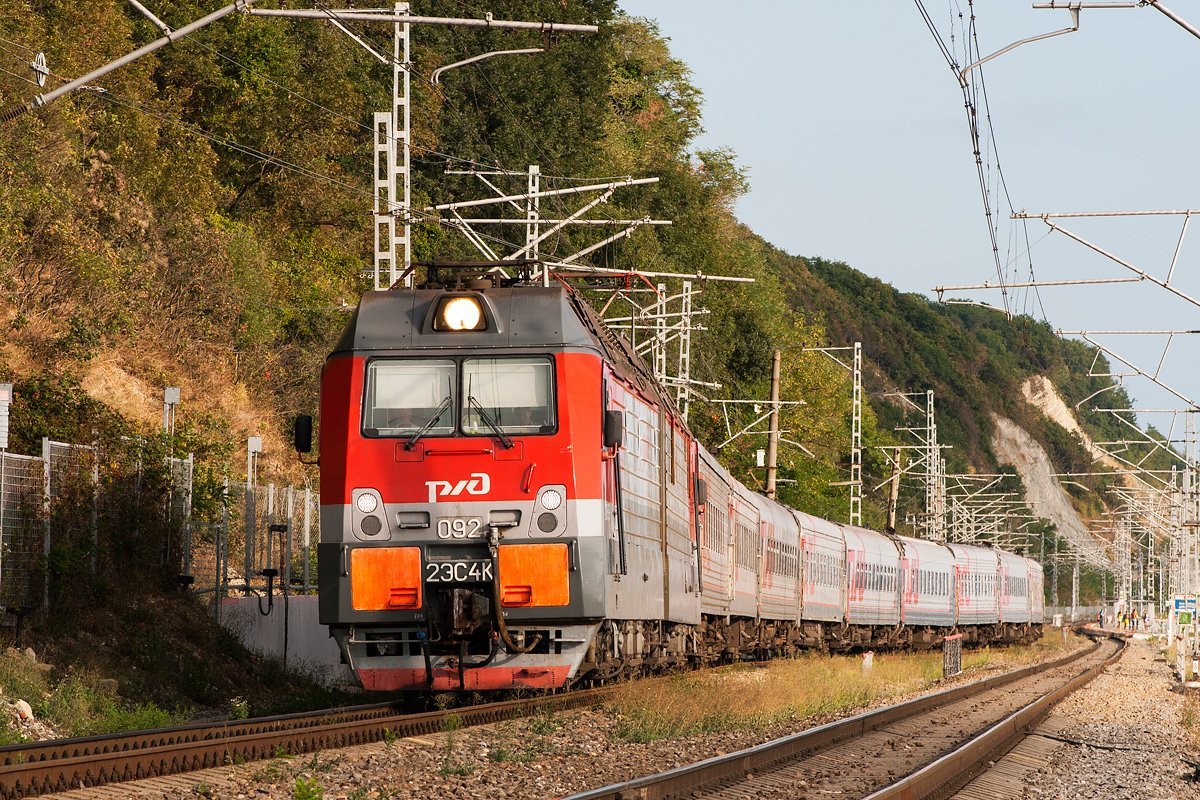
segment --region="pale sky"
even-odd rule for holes
[[[914,3],[897,0],[759,0],[737,3],[704,0],[620,0],[627,13],[654,18],[705,94],[703,147],[731,146],[750,170],[751,192],[736,206],[739,217],[768,240],[791,253],[841,260],[904,291],[928,293],[936,285],[972,284],[996,278],[961,92]],[[1200,41],[1153,8],[1082,11],[1080,31],[1018,48],[983,67],[1000,160],[1014,207],[1036,213],[1200,208],[1200,114],[1195,99],[1195,76],[1200,74]],[[1046,317],[1056,329],[1200,329],[1200,308],[1145,282],[1114,285],[1041,288]],[[1058,224],[1160,278],[1167,275],[1183,221],[1179,218],[1067,219]],[[1136,276],[1131,272],[1032,219],[1028,224],[1035,275],[1041,280]],[[1066,10],[1033,10],[1031,2],[984,0],[976,5],[979,48],[986,55],[1020,39],[1069,26]],[[1196,335],[1176,338],[1159,376],[1191,399],[1200,398]],[[1007,200],[994,194],[1001,258],[1029,280],[1020,223],[1010,222]],[[1104,336],[1098,340],[1151,373],[1158,365],[1165,337]],[[1188,232],[1171,282],[1181,291],[1200,298],[1200,233],[1199,229]],[[925,0],[935,25],[963,64],[963,40],[955,14],[969,11],[965,0]],[[1183,403],[1139,377],[1126,384],[1140,407],[1175,408]],[[1173,0],[1169,8],[1200,27],[1200,0]],[[1011,294],[1013,309],[1043,316],[1035,298],[1024,289]],[[1000,306],[999,291],[975,291],[969,296]],[[1168,418],[1143,417],[1165,429]]]

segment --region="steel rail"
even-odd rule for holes
[[[968,783],[986,770],[987,762],[995,760],[1010,750],[1028,735],[1028,730],[1050,710],[1053,705],[1092,680],[1124,653],[1128,640],[1121,639],[1121,645],[1113,655],[1062,685],[1023,707],[953,751],[897,782],[868,796],[864,800],[916,800],[943,795]]]
[[[771,770],[779,765],[820,751],[913,716],[1093,655],[1102,646],[1098,640],[1091,648],[1046,663],[1038,664],[827,724],[736,752],[712,758],[657,774],[570,795],[564,800],[664,800],[668,798],[688,796],[744,776]]]
[[[434,712],[404,713],[393,703],[366,705],[315,713],[302,713],[218,723],[195,723],[174,728],[57,740],[0,748],[0,798],[16,798],[165,775],[279,756],[281,752],[291,755],[378,741],[388,736],[407,737],[443,731],[447,718],[454,714],[462,726],[482,725],[522,716],[542,707],[563,709],[592,704],[605,690],[592,689],[554,695],[492,703]]]

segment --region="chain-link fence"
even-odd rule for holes
[[[219,600],[227,595],[286,591],[293,593],[310,593],[316,591],[316,546],[318,538],[319,496],[307,487],[281,486],[271,483],[250,486],[226,481],[221,504],[208,519],[192,518],[185,532],[185,544],[182,557],[184,579],[197,593],[213,595],[215,608],[219,614]]]
[[[45,472],[42,458],[0,452],[0,606],[13,609],[31,608],[37,604],[35,595],[41,583],[34,579],[36,571],[41,562],[42,516]]]
[[[110,447],[75,444],[43,439],[40,456],[0,452],[0,610],[20,617],[35,609],[86,601],[85,583],[118,585],[131,570],[149,566],[168,575],[180,557],[183,534],[191,518],[192,457],[174,458],[151,455],[142,440],[125,439]]]

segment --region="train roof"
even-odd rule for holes
[[[850,549],[855,546],[867,553],[883,555],[889,557],[895,556],[898,560],[902,554],[902,547],[896,538],[887,534],[851,525],[841,525],[847,548]]]
[[[457,289],[395,289],[365,293],[330,357],[374,351],[527,348],[578,348],[596,351],[607,359],[616,373],[635,384],[639,390],[673,414],[674,404],[663,394],[649,367],[625,339],[609,328],[587,302],[572,289],[561,285],[548,287],[521,285],[500,287]],[[432,321],[436,300],[447,295],[468,294],[482,298],[489,321],[488,331],[434,331]]]
[[[438,289],[400,289],[365,293],[333,352],[338,355],[351,352],[425,349],[539,347],[557,346],[602,349],[598,338],[564,296],[565,288],[522,286],[490,289],[446,292]],[[489,320],[488,331],[434,331],[432,321],[435,302],[448,294],[471,294],[483,300]]]
[[[899,535],[895,537],[904,547],[906,557],[911,551],[919,556],[945,558],[948,563],[952,564],[954,560],[954,552],[942,542]]]

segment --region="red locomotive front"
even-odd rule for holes
[[[577,673],[604,612],[603,584],[584,568],[605,560],[601,467],[604,450],[600,351],[563,288],[515,287],[451,291],[406,289],[368,293],[323,371],[321,410],[321,538],[319,561],[321,617],[365,688],[457,690],[563,686]]]

